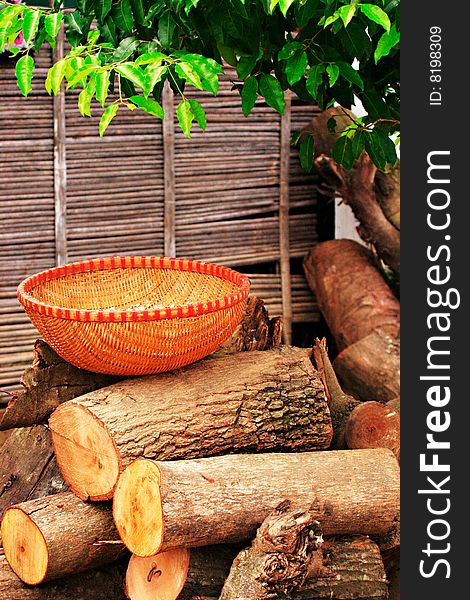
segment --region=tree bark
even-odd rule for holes
[[[67,578],[33,587],[27,586],[17,577],[8,564],[4,556],[0,556],[0,596],[6,600],[125,600],[123,580],[125,568],[123,564],[117,564],[67,577]]]
[[[363,246],[351,240],[342,239],[326,241],[316,245],[304,261],[304,270],[309,284],[316,296],[319,307],[335,340],[338,349],[342,350],[374,332],[396,339],[400,329],[399,315],[400,305],[378,270],[372,254]]]
[[[399,510],[399,466],[392,452],[384,449],[282,454],[246,455],[232,455],[185,461],[161,462],[140,459],[128,466],[121,476],[115,491],[113,506],[114,521],[122,539],[131,552],[140,556],[150,556],[162,551],[182,546],[190,547],[242,541],[253,537],[257,528],[270,512],[284,501],[290,500],[293,508],[306,507],[314,513],[327,534],[360,533],[385,533],[391,526]]]
[[[123,552],[124,548],[113,523],[111,507],[107,504],[94,505],[84,503],[69,491],[11,506],[5,511],[1,527],[2,539],[6,558],[14,571],[24,582],[33,585],[100,566],[116,560]]]
[[[301,510],[289,510],[288,503],[284,503],[263,521],[250,547],[240,552],[234,561],[221,593],[220,600],[266,600],[270,598],[292,597],[308,577],[325,575],[320,547],[323,542],[321,528],[313,513]]]
[[[30,427],[14,429],[0,450],[0,463],[2,467],[0,474],[0,517],[8,506],[39,497],[64,491],[68,489],[57,466],[53,453],[52,443],[48,429],[45,425],[37,425]]]
[[[330,445],[332,434],[331,420],[322,385],[311,363],[308,349],[284,348],[262,352],[250,352],[204,360],[183,369],[153,377],[130,379],[61,405],[51,417],[49,423],[58,464],[71,489],[82,499],[110,499],[122,468],[140,456],[162,460],[201,457],[227,453],[248,451],[325,449]]]
[[[333,439],[330,447],[337,449],[343,449],[347,447],[345,436],[346,426],[352,412],[360,403],[352,396],[345,394],[338,382],[334,369],[329,358],[325,338],[321,339],[316,338],[313,350],[313,355],[317,369],[322,380],[328,400],[328,404],[332,420],[333,430]]]
[[[398,339],[390,337],[374,332],[350,346],[338,354],[333,363],[336,372],[345,390],[362,401],[373,401],[386,402],[395,398],[400,395],[400,344]]]
[[[21,380],[24,389],[15,392],[6,409],[0,422],[0,430],[25,427],[43,422],[62,403],[73,398],[116,382],[118,377],[94,373],[73,366],[57,355],[43,340],[39,339],[35,344],[33,352],[33,365],[25,370]]]
[[[400,455],[400,415],[387,404],[372,401],[362,403],[355,408],[351,413],[345,429],[345,439],[348,447],[352,449],[365,448],[389,448],[393,452],[399,461]]]

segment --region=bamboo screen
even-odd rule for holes
[[[265,300],[271,316],[283,315],[290,331],[290,322],[315,321],[320,317],[303,275],[290,270],[292,260],[302,258],[316,241],[316,175],[302,172],[295,149],[290,149],[290,130],[302,128],[312,117],[316,108],[292,100],[282,118],[260,100],[249,118],[242,117],[239,94],[231,89],[230,70],[221,83],[219,96],[196,95],[207,111],[208,126],[205,134],[194,128],[191,141],[185,138],[174,122],[166,119],[165,124],[139,111],[121,111],[102,140],[97,133],[100,111],[95,105],[96,116],[87,119],[80,116],[73,96],[50,98],[42,86],[51,57],[45,54],[38,60],[39,68],[30,98],[24,100],[16,87],[13,62],[0,58],[0,206],[3,214],[0,229],[0,389],[17,388],[20,374],[31,361],[31,349],[37,334],[16,299],[16,287],[24,277],[51,266],[85,258],[119,254],[164,254],[211,261],[238,268],[252,278],[252,292]],[[165,109],[170,109],[174,101],[168,89],[164,97]]]

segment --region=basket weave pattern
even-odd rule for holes
[[[196,261],[158,257],[112,257],[74,263],[36,274],[23,281],[18,288],[18,297],[30,319],[47,342],[65,359],[75,365],[91,371],[123,375],[142,375],[172,370],[200,359],[216,349],[231,335],[243,316],[249,289],[249,281],[247,277],[225,267]]]

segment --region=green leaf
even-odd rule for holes
[[[160,82],[168,70],[168,66],[156,63],[148,66],[145,72],[145,87],[143,88],[145,97],[148,97],[154,88],[157,83]]]
[[[201,130],[205,132],[207,121],[205,112],[203,108],[197,100],[192,99],[188,101],[190,102],[191,109],[198,124]]]
[[[202,90],[203,88],[200,77],[199,76],[190,63],[180,62],[175,65],[175,69],[179,76],[187,81],[191,84],[198,89]]]
[[[373,131],[368,133],[365,137],[365,148],[371,159],[378,169],[383,170],[386,168],[387,162],[387,158],[382,146],[381,140],[379,136],[377,136],[376,132]]]
[[[283,47],[278,53],[278,60],[286,60],[290,58],[303,49],[303,45],[299,42],[290,42],[283,46]]]
[[[359,60],[361,60],[364,55],[368,55],[371,49],[371,41],[365,29],[356,22],[352,21],[347,28],[342,30],[338,35],[345,51],[351,54]]]
[[[131,62],[127,62],[116,66],[115,69],[118,73],[130,81],[136,86],[142,89],[146,89],[146,77],[144,71],[133,63]]]
[[[52,13],[45,16],[44,21],[44,26],[47,33],[50,37],[55,38],[58,34],[63,17],[63,15],[60,11],[56,13]]]
[[[339,76],[340,70],[337,64],[330,64],[326,67],[326,71],[328,75],[331,88],[334,84],[335,84]]]
[[[384,32],[377,44],[374,54],[374,59],[376,64],[383,57],[387,56],[390,52],[393,47],[400,41],[400,34],[396,28],[396,22],[391,27],[390,32]]]
[[[245,79],[252,71],[256,64],[258,60],[257,56],[249,56],[245,57],[241,57],[238,61],[236,69],[237,69],[237,74],[240,79]]]
[[[292,146],[296,146],[302,134],[301,130],[294,130],[292,133],[290,143]]]
[[[323,64],[313,65],[309,70],[306,85],[308,92],[310,93],[314,100],[317,100],[317,93],[319,87],[323,82],[323,74],[325,71],[325,65]]]
[[[41,16],[41,11],[25,8],[23,15],[23,33],[26,45],[30,45],[38,30],[39,23]]]
[[[176,28],[176,24],[174,20],[170,11],[166,11],[163,15],[159,20],[158,25],[158,38],[162,45],[164,49],[169,49],[173,47],[173,40]]]
[[[88,76],[91,72],[95,71],[97,67],[95,66],[86,66],[86,65],[75,72],[72,76],[68,81],[67,89],[74,88],[77,84],[86,85],[86,80]]]
[[[333,117],[331,117],[327,122],[327,128],[329,133],[334,134],[335,134],[337,125],[337,122],[335,118]]]
[[[360,130],[356,131],[355,135],[351,138],[352,148],[352,152],[355,160],[359,159],[362,153],[365,149],[365,134],[364,130]]]
[[[345,6],[340,7],[337,11],[340,17],[343,22],[345,29],[356,13],[357,3],[353,3]]]
[[[237,65],[237,60],[235,52],[233,49],[223,44],[219,43],[217,43],[217,47],[222,58],[230,65],[234,67],[238,66]]]
[[[388,32],[390,31],[391,24],[388,16],[386,12],[378,6],[373,4],[360,4],[360,9],[363,14],[372,21],[380,25]]]
[[[260,77],[260,82],[259,86],[260,92],[265,99],[268,105],[275,109],[278,113],[283,114],[285,109],[285,98],[279,82],[274,76],[262,73]]]
[[[392,166],[396,163],[397,159],[396,147],[394,143],[387,133],[378,129],[374,129],[373,133],[377,138],[385,155],[387,162]]]
[[[102,115],[99,126],[99,131],[100,137],[102,137],[110,123],[116,115],[118,111],[119,105],[117,104],[110,104],[105,110]]]
[[[299,146],[299,156],[301,165],[304,170],[310,171],[313,165],[314,153],[314,139],[312,135],[308,135],[302,139]]]
[[[107,98],[109,89],[110,79],[110,70],[104,70],[96,72],[96,97],[103,109]]]
[[[199,76],[203,89],[217,96],[219,83],[218,79],[218,75],[223,71],[222,66],[213,59],[204,57],[204,56],[197,54],[186,54],[181,57],[182,61],[190,62],[193,68]]]
[[[315,13],[318,6],[317,0],[307,0],[302,4],[298,2],[295,5],[295,14],[296,22],[299,28],[304,28],[308,24],[309,20],[315,16]],[[320,22],[318,25],[321,26]]]
[[[96,87],[96,81],[94,76],[92,75],[87,85],[83,89],[80,93],[78,99],[78,107],[80,112],[82,116],[86,116],[91,117],[91,102],[95,93]]]
[[[124,61],[130,57],[134,53],[140,42],[133,37],[128,37],[123,39],[115,51],[112,58],[114,62],[119,62]]]
[[[255,104],[258,94],[258,82],[255,76],[250,76],[245,81],[241,91],[242,105],[242,111],[245,117],[249,115]]]
[[[60,89],[61,83],[65,75],[67,64],[67,59],[61,59],[54,64],[48,71],[45,83],[45,87],[48,93],[56,95]]]
[[[145,15],[143,3],[143,0],[130,0],[132,11],[134,17],[135,23],[136,21],[139,25],[143,25],[145,22]]]
[[[150,53],[146,53],[138,57],[135,62],[136,65],[141,65],[152,64],[156,63],[160,64],[163,60],[168,59],[168,56],[160,52],[152,52]]]
[[[117,27],[126,33],[132,33],[134,25],[134,21],[131,7],[130,0],[121,0],[112,6],[111,14],[114,22]]]
[[[288,82],[291,86],[302,78],[305,73],[306,69],[308,65],[308,58],[306,52],[302,49],[301,51],[296,53],[287,60],[285,70]]]
[[[177,116],[179,124],[184,134],[189,138],[191,137],[190,132],[193,120],[194,120],[194,113],[192,112],[190,102],[186,100],[179,103],[177,110]]]
[[[160,104],[154,100],[149,98],[145,98],[138,95],[134,95],[129,98],[133,103],[143,110],[149,114],[157,117],[163,120],[164,116],[164,111]]]
[[[33,58],[28,54],[27,54],[18,59],[16,66],[16,73],[17,83],[23,95],[23,96],[27,96],[32,90],[31,82],[32,80],[35,63]]]
[[[358,72],[352,66],[347,63],[343,61],[338,61],[337,65],[338,65],[341,76],[346,80],[360,88],[362,91],[364,88],[364,84]]]
[[[103,22],[106,17],[110,11],[112,6],[112,0],[94,0],[93,5],[96,17],[99,22]]]
[[[348,170],[351,169],[355,161],[352,144],[350,139],[345,135],[343,135],[338,138],[332,149],[332,155],[334,160]]]
[[[98,24],[98,28],[103,39],[114,46],[118,45],[118,37],[115,24],[112,18],[109,15],[103,24]]]
[[[294,1],[295,0],[279,0],[279,4],[281,11],[284,16],[284,18],[287,14],[287,12],[290,7]]]

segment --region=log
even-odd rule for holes
[[[5,511],[1,526],[1,533],[6,559],[16,574],[27,584],[34,585],[104,565],[117,559],[123,554],[124,548],[114,525],[110,506],[104,503],[97,505],[84,503],[69,491],[37,499],[11,506]]]
[[[284,502],[262,522],[250,547],[241,551],[234,561],[221,593],[220,600],[265,600],[269,598],[291,597],[302,585],[308,577],[317,577],[325,574],[321,545],[323,541],[321,528],[313,513],[302,510],[289,510],[290,502]]]
[[[308,349],[284,348],[260,352],[249,352],[204,360],[180,370],[151,377],[129,379],[61,405],[50,418],[49,423],[58,465],[70,488],[82,499],[102,500],[111,498],[119,475],[125,465],[141,456],[162,460],[201,457],[225,453],[249,451],[326,449],[330,445],[332,434],[331,420],[322,385],[311,363]]]
[[[217,600],[234,559],[240,549],[240,546],[219,545],[196,548],[190,550],[178,548],[149,557],[140,557],[132,555],[128,565],[126,576],[126,593],[130,600],[149,600],[160,599],[163,592],[161,582],[166,570],[175,568],[176,562],[176,580],[183,571],[187,574],[183,582],[184,586],[179,594],[169,596],[181,600]],[[171,583],[166,586],[165,592],[174,592],[178,587]],[[172,557],[173,561],[167,560],[161,561],[165,557]],[[172,572],[171,579],[175,577]]]
[[[385,402],[397,398],[400,393],[400,341],[396,338],[392,338],[375,332],[353,344],[338,354],[333,363],[336,372],[346,392],[363,401],[374,401]]]
[[[313,350],[313,355],[317,369],[322,380],[325,390],[332,420],[333,430],[333,439],[330,448],[343,449],[347,447],[345,436],[346,426],[353,410],[359,405],[359,401],[352,396],[345,394],[338,381],[329,357],[325,338],[321,339],[316,338]]]
[[[306,507],[313,511],[327,534],[360,533],[382,534],[389,530],[399,509],[399,467],[393,453],[386,449],[373,449],[284,454],[232,455],[192,460],[162,462],[140,459],[130,464],[123,472],[116,487],[113,503],[114,520],[120,536],[131,552],[140,556],[150,556],[162,551],[182,546],[188,547],[237,542],[252,538],[261,522],[283,501],[290,500],[293,508]]]
[[[365,448],[388,448],[393,451],[398,460],[400,456],[400,415],[387,404],[371,401],[362,403],[354,408],[350,415],[345,428],[345,440],[348,447],[352,449]]]
[[[316,296],[319,307],[336,342],[338,349],[342,350],[374,332],[392,338],[396,338],[400,329],[399,315],[400,305],[378,270],[373,256],[367,248],[352,240],[342,239],[318,243],[304,260],[303,266],[309,285]]]
[[[32,366],[26,369],[20,381],[25,388],[14,393],[0,421],[0,430],[29,426],[44,422],[61,403],[115,382],[119,379],[114,376],[93,373],[76,367],[68,363],[54,352],[45,341],[38,339],[34,345]]]
[[[0,597],[10,600],[79,600],[83,599],[90,600],[125,600],[124,589],[123,585],[125,568],[123,564],[112,565],[71,576],[63,579],[33,587],[27,586],[17,577],[8,564],[4,556],[0,556]]]
[[[36,425],[12,430],[9,437],[0,449],[0,463],[2,467],[0,474],[0,518],[7,507],[27,500],[68,490],[67,486],[58,468],[55,460],[49,431],[45,425]]]

